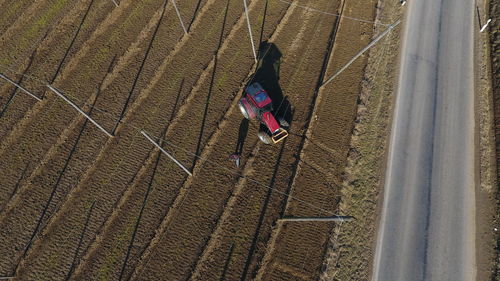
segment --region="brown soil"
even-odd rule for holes
[[[279,70],[279,87],[292,105],[290,136],[278,145],[268,146],[257,141],[257,125],[250,123],[239,169],[226,158],[235,150],[242,118],[236,105],[242,89],[255,70],[241,1],[191,0],[177,1],[182,17],[190,28],[189,35],[184,35],[170,0],[123,0],[117,8],[109,1],[82,1],[75,5],[65,4],[53,11],[57,1],[47,0],[9,10],[9,14],[24,10],[37,16],[17,21],[9,17],[3,18],[0,27],[10,25],[0,43],[8,52],[0,58],[0,62],[14,69],[9,73],[20,81],[22,72],[54,85],[116,136],[109,138],[37,81],[24,77],[21,84],[39,94],[47,93],[43,101],[37,102],[17,93],[0,120],[0,253],[7,258],[0,260],[0,273],[16,272],[16,279],[56,280],[185,279],[207,280],[226,279],[306,280],[319,278],[333,225],[329,223],[276,223],[282,216],[323,216],[336,212],[362,80],[367,58],[361,58],[334,82],[318,92],[323,73],[330,75],[368,42],[372,36],[372,24],[341,20],[334,16],[273,0],[248,0],[254,41],[268,40],[283,54]],[[369,20],[374,18],[375,2],[304,1],[299,4],[333,14],[340,13]],[[162,142],[164,148],[194,172],[190,178],[140,134],[141,129]],[[13,87],[2,86],[0,105],[4,105]],[[40,44],[28,43],[38,39]]]
[[[489,51],[495,44],[493,39],[490,46],[490,35],[487,28],[486,32],[475,34],[476,62],[475,66],[476,82],[476,100],[477,140],[478,144],[477,151],[477,172],[479,173],[478,182],[476,189],[476,234],[477,280],[495,280],[495,268],[498,262],[496,254],[497,234],[494,228],[498,226],[496,215],[497,211],[497,203],[495,198],[497,182],[496,173],[496,153],[494,123],[494,97],[492,94],[492,70],[495,66],[491,62],[490,55],[493,60],[495,55]],[[487,18],[490,3],[487,1],[481,1],[477,3],[480,20],[477,25],[479,31],[480,25],[484,24]],[[496,2],[491,0],[491,9],[489,14],[494,15]],[[491,29],[494,35],[495,25]]]
[[[496,162],[496,189],[494,183],[489,193],[489,198],[486,200],[492,202],[492,208],[486,211],[488,215],[493,213],[494,217],[492,223],[484,228],[484,232],[488,233],[487,238],[492,237],[494,241],[493,260],[491,268],[491,277],[488,276],[488,269],[490,262],[486,260],[487,266],[485,269],[487,280],[500,280],[500,193],[498,187],[500,180],[500,93],[500,1],[496,0],[489,0],[489,14],[492,19],[491,25],[489,26],[490,38],[492,89],[494,116],[494,139],[496,143],[496,158],[494,159]],[[485,247],[491,247],[488,238]]]

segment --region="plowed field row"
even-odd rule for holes
[[[265,246],[270,236],[273,224],[281,217],[286,197],[293,174],[296,163],[296,156],[300,150],[301,138],[294,135],[289,137],[277,147],[268,146],[258,143],[252,166],[245,167],[250,177],[258,178],[259,182],[240,180],[222,215],[215,232],[211,237],[201,259],[197,265],[193,278],[197,280],[217,280],[224,271],[224,277],[231,280],[254,278],[265,251]],[[316,84],[320,73],[323,57],[326,53],[329,36],[334,26],[335,18],[322,16],[318,17],[316,13],[297,8],[291,16],[289,21],[277,37],[273,41],[286,56],[280,68],[280,75],[284,79],[280,83],[283,91],[288,97],[294,108],[292,127],[292,131],[301,132],[306,124],[314,96]],[[334,13],[338,12],[339,2],[333,3],[326,1],[316,2],[310,7]],[[317,263],[310,267],[310,272],[306,271],[298,274],[307,280],[312,280],[321,263]],[[227,145],[232,147],[231,141],[218,141]],[[316,54],[311,57],[306,54]]]
[[[310,132],[305,141],[304,148],[301,154],[297,174],[292,185],[292,199],[288,203],[285,216],[298,217],[305,217],[326,216],[310,206],[293,199],[298,198],[313,202],[331,211],[339,212],[337,208],[339,189],[339,184],[342,180],[341,176],[346,164],[347,154],[356,115],[357,102],[361,89],[361,83],[364,69],[367,63],[367,57],[363,56],[347,69],[330,84],[320,90],[314,117],[310,125]],[[273,243],[269,245],[265,265],[262,269],[261,275],[263,280],[275,280],[285,278],[293,273],[290,268],[303,273],[316,268],[314,279],[319,278],[320,269],[325,257],[325,252],[332,229],[332,223],[312,222],[308,223],[280,222],[274,234]],[[361,23],[341,18],[327,72],[326,78],[332,75],[339,69],[363,47],[369,43],[373,33],[373,25],[369,23]],[[343,14],[347,16],[368,19],[374,19],[377,1],[368,1],[361,3],[346,1]]]
[[[23,150],[25,154],[17,154],[17,161],[7,160],[4,165],[10,164],[8,169],[1,168],[2,175],[5,183],[0,193],[0,202],[4,203],[6,194],[10,194],[10,189],[13,185],[12,180],[20,175],[16,165],[18,161],[29,162],[39,162],[60,134],[62,130],[57,128],[67,128],[73,118],[63,118],[59,120],[55,118],[50,119],[50,114],[60,116],[52,111],[55,106],[65,107],[60,111],[77,116],[75,112],[68,110],[67,105],[54,95],[49,95],[42,102],[38,102],[35,107],[26,114],[25,111],[32,106],[34,100],[20,95],[19,102],[11,105],[13,115],[6,114],[2,120],[2,138],[0,149],[1,158],[6,160],[13,156],[11,147],[16,147]],[[57,76],[58,80],[71,79],[78,76],[79,67],[74,73],[75,66],[82,58],[87,64],[92,65],[95,59],[95,53],[89,53],[90,44],[98,44],[97,38],[103,41],[104,37],[98,38],[100,34],[105,36],[110,34],[103,33],[116,19],[128,6],[126,2],[120,8],[112,12],[98,28],[89,27],[94,25],[89,23],[88,33],[92,33],[92,37],[81,32],[79,36],[83,39],[90,37],[71,58],[63,69],[59,71],[61,75]],[[33,75],[37,74],[50,81],[56,77],[58,66],[70,41],[62,39],[65,37],[72,38],[62,30],[53,36],[48,36],[40,48],[41,56],[36,56],[40,60],[32,66]],[[30,89],[37,89],[41,93],[46,91],[45,85],[31,79],[25,79],[23,85]],[[101,20],[106,15],[96,11],[96,17],[87,19],[96,21]],[[60,41],[68,42],[61,50],[52,52],[52,50],[58,50],[57,46]],[[63,127],[57,127],[47,121],[65,123]],[[109,60],[106,66],[102,68],[102,73],[106,75],[109,65]],[[34,170],[35,164],[28,168],[28,176]],[[92,72],[99,74],[94,71],[86,74],[86,78],[92,78]],[[90,3],[86,3],[81,9],[83,13]],[[8,127],[18,122],[15,128],[9,131]],[[21,159],[20,155],[31,155],[25,159]],[[44,142],[43,150],[37,143]],[[48,57],[52,63],[44,63]],[[44,131],[52,131],[51,137]],[[39,133],[34,137],[26,138],[35,133]],[[67,77],[60,77],[72,71]],[[78,93],[85,93],[82,88]],[[101,83],[102,78],[95,82]],[[101,60],[106,59],[113,59],[100,57]],[[94,8],[100,8],[97,4]],[[94,88],[87,91],[95,91]],[[19,123],[19,117],[23,117]]]
[[[165,120],[166,115],[170,115],[171,112],[160,110],[167,107],[169,101],[171,106],[174,106],[175,95],[173,95],[164,101],[165,98],[163,94],[166,90],[161,88],[157,91],[150,91],[155,94],[143,99],[145,105],[140,107],[137,111],[141,110],[143,111],[136,114],[144,118],[133,119],[130,124],[134,126],[127,129],[127,126],[122,127],[124,130],[118,130],[119,138],[121,141],[123,138],[123,143],[127,144],[128,141],[132,141],[133,148],[137,148],[138,154],[135,149],[130,150],[130,147],[117,145],[119,149],[113,151],[110,158],[104,159],[101,158],[101,162],[95,165],[100,169],[94,168],[87,174],[92,174],[92,178],[88,177],[81,183],[78,189],[81,193],[83,187],[87,185],[91,186],[95,186],[95,183],[100,181],[94,181],[94,179],[100,177],[105,179],[104,183],[101,181],[99,185],[107,186],[110,180],[114,180],[110,177],[117,175],[113,175],[114,167],[118,167],[120,169],[119,173],[124,175],[130,175],[130,180],[126,180],[126,176],[123,178],[123,182],[113,182],[117,189],[111,190],[104,190],[107,188],[100,188],[99,186],[85,191],[89,196],[103,198],[114,198],[123,192],[123,188],[129,186],[129,182],[132,181],[137,170],[141,167],[143,160],[147,155],[151,147],[141,135],[137,135],[136,127],[144,124],[148,124],[147,119],[150,118],[155,117],[155,115],[161,114],[161,116],[156,116],[158,121]],[[107,218],[107,215],[102,215],[102,206],[97,202],[94,209],[95,217],[99,218],[100,222],[90,221],[88,228],[88,233],[95,233],[103,219]],[[73,201],[79,201],[83,195],[79,194],[77,199],[74,197],[69,200],[70,202],[66,205],[71,207],[70,211],[68,208],[62,210],[59,217],[63,217],[65,222],[69,222],[73,223],[78,221],[77,215],[75,212],[75,221],[71,221],[66,212],[73,212],[73,209],[77,209]],[[228,18],[227,25],[229,25],[229,19],[234,22],[236,18],[240,18],[239,30],[243,38],[245,34],[240,30],[244,30],[241,11],[242,11],[242,6],[235,3],[234,11],[232,17],[233,19],[229,18],[231,14],[228,14]],[[212,36],[209,40],[212,40],[214,47],[217,47],[219,40],[219,34],[215,33],[196,33],[194,28],[192,37],[199,36],[207,42],[207,35]],[[169,62],[170,64],[178,58],[182,63],[182,59],[188,57],[185,53],[178,53],[180,54],[173,57]],[[209,23],[213,21],[213,16],[209,14],[205,18],[206,23],[199,26],[209,26]],[[182,48],[180,52],[186,52],[190,54],[196,54],[188,48],[189,44],[187,42],[186,45]],[[62,234],[51,232],[58,227],[56,226],[50,226],[46,233],[52,233],[54,236]],[[216,13],[217,9],[219,12],[221,8],[214,7],[213,9],[206,11],[212,13]],[[206,53],[200,53],[198,59],[207,58]],[[103,165],[105,167],[111,163],[113,167],[112,169],[101,169]],[[50,249],[51,246],[44,242],[42,246],[46,249]],[[109,204],[103,209],[109,209],[108,213],[114,206]],[[201,48],[198,44],[193,43],[191,48]],[[192,40],[192,42],[196,42],[200,41],[200,37],[199,37]],[[196,74],[192,75],[185,75],[188,77],[196,77]],[[64,235],[71,234],[70,232],[63,231]],[[169,69],[164,73],[172,74],[173,71],[168,71]],[[162,124],[158,122],[152,122],[153,125]],[[120,138],[124,135],[128,136],[133,135],[131,138],[126,137]],[[118,188],[122,188],[122,192],[116,192]],[[107,202],[116,202],[117,199],[106,201]],[[210,52],[210,50],[203,49],[202,52]],[[118,161],[111,161],[114,158],[121,159]],[[168,75],[166,79],[175,79]],[[159,128],[148,130],[155,132]],[[202,66],[196,71],[203,71]],[[134,144],[138,144],[140,147],[133,147]],[[40,259],[33,258],[38,263]],[[123,155],[128,153],[129,158]],[[251,4],[251,9],[256,6]],[[55,219],[55,225],[57,225],[57,219]],[[77,229],[70,227],[72,231]],[[172,83],[167,84],[170,88]],[[162,98],[160,103],[157,99]],[[43,255],[44,258],[50,255]],[[239,37],[238,40],[244,42]],[[162,87],[159,83],[157,87]],[[177,89],[173,89],[174,94]],[[134,143],[134,138],[138,142]],[[127,169],[131,167],[135,167],[137,168]],[[104,193],[102,197],[98,195]],[[34,266],[29,266],[30,270]],[[142,151],[143,158],[140,156]],[[124,159],[130,161],[124,162]],[[106,160],[110,160],[111,162],[106,162]],[[61,238],[56,241],[60,242]],[[240,16],[235,18],[235,15]],[[210,56],[207,57],[210,61]],[[103,173],[100,171],[107,171]],[[51,236],[47,234],[46,237]],[[190,59],[193,59],[192,55]],[[177,64],[173,64],[177,67]],[[162,81],[161,79],[156,81]],[[241,81],[237,82],[241,84]],[[102,166],[98,165],[102,163]],[[82,207],[88,207],[87,205]],[[111,209],[107,208],[111,206]],[[61,252],[61,249],[57,249]]]
[[[246,35],[241,31],[245,29],[241,21],[238,25],[238,29],[232,31],[233,37],[224,49],[224,55],[220,55],[218,59],[223,65],[231,68],[232,74],[228,82],[222,81],[220,79],[228,76],[224,71],[221,76],[217,75],[213,80],[220,82],[226,83],[225,91],[230,90],[235,95],[241,82],[247,74],[252,61],[251,57],[247,56],[247,60],[249,63],[247,68],[241,68],[241,66],[235,66],[230,62],[234,60],[234,52],[239,49],[248,49],[248,43],[241,39]],[[136,220],[137,213],[128,212],[124,212],[119,215],[117,220],[111,227],[106,239],[102,239],[107,244],[111,244],[111,246],[106,246],[100,250],[102,257],[106,257],[109,262],[109,255],[103,254],[102,252],[108,253],[112,251],[116,253],[116,249],[122,247],[121,255],[124,257],[129,240],[121,241],[124,237],[130,239],[132,229],[130,228]],[[183,112],[203,112],[204,105],[197,103],[197,96],[202,96],[206,95],[205,90],[209,87],[202,87],[204,83],[214,83],[210,76],[216,61],[213,61],[210,65],[209,69],[206,69],[199,83],[195,86],[193,102],[188,105],[189,110],[183,110]],[[191,144],[193,149],[197,145],[198,137],[197,139],[198,131],[185,132],[180,124],[195,124],[195,127],[202,126],[203,118],[203,114],[193,117],[187,114],[179,119],[189,119],[173,123],[172,128],[166,136],[170,136],[172,132],[187,134],[191,134],[192,138]],[[170,201],[161,201],[151,207],[147,206],[143,218],[146,223],[151,216],[155,221],[157,226],[160,222],[166,210],[165,206],[169,205],[174,198],[163,198],[161,197],[157,199],[163,200],[168,199]],[[155,185],[164,183],[168,186],[175,187],[175,184],[178,180],[178,185],[182,185],[183,177],[177,173],[168,175],[158,174],[155,178]],[[133,204],[139,205],[142,199],[146,183],[140,190],[134,191],[135,195],[128,200],[124,209],[130,210],[130,205]],[[280,9],[271,8],[268,12],[268,20],[271,16],[270,24],[266,32],[268,32],[276,25],[272,22],[279,19],[284,7]],[[169,168],[179,170],[169,160],[165,166],[158,170],[168,172]],[[155,192],[166,192],[174,195],[171,190],[154,190],[151,194],[150,201],[155,202]],[[226,93],[219,88],[217,94],[216,98],[227,98]],[[141,230],[150,236],[154,234],[154,228]],[[214,110],[213,113],[209,111],[207,119],[213,114],[220,114],[221,112]],[[116,233],[123,233],[127,233],[123,236],[116,237]],[[137,235],[137,240],[141,241],[140,231]],[[127,225],[121,220],[129,220]],[[89,258],[93,263],[97,263],[93,258]],[[255,27],[258,31],[258,21]],[[251,5],[251,12],[255,6]],[[118,266],[115,271],[121,269]],[[189,162],[193,161],[191,156]],[[200,110],[195,108],[200,106]],[[207,134],[212,134],[207,130]],[[153,213],[148,215],[148,211]],[[155,225],[149,223],[145,225]],[[134,261],[129,259],[129,263]],[[226,104],[221,103],[224,107]],[[129,228],[125,228],[128,224]],[[84,269],[83,272],[88,272]]]
[[[171,205],[184,179],[181,171],[167,159],[160,162],[156,171],[163,171],[156,173],[153,183],[149,183],[155,170],[152,161],[156,156],[151,154],[147,173],[142,181],[135,180],[133,186],[128,188],[131,193],[120,208],[129,212],[120,211],[106,229],[101,241],[102,245],[97,244],[93,246],[95,252],[87,260],[91,263],[81,270],[87,277],[93,279],[104,268],[110,268],[109,263],[118,263],[112,269],[116,278],[123,267],[123,263],[137,219],[138,213],[144,198],[144,194],[151,184],[155,187],[148,196],[148,201],[140,222],[141,226],[135,236],[133,252],[128,260],[128,268],[132,269],[140,254],[154,234],[155,225],[159,225],[168,210],[167,206]],[[230,63],[235,60],[234,51],[240,49],[248,49],[248,42],[241,40],[245,35],[238,35],[244,27],[240,22],[237,29],[233,29],[228,42],[223,45],[219,52],[218,60],[232,72],[232,76],[228,80],[226,71],[212,79],[211,75],[215,65],[215,60],[205,70],[192,93],[194,96],[189,103],[183,106],[182,112],[169,129],[167,133],[167,138],[174,134],[181,134],[185,136],[191,136],[191,150],[197,146],[198,130],[186,131],[178,124],[191,124],[195,127],[202,126],[203,114],[193,116],[188,112],[198,112],[203,113],[204,104],[196,101],[206,95],[206,90],[211,86],[203,87],[205,83],[225,83],[224,91],[220,91],[222,86],[218,86],[218,92],[216,98],[228,99],[226,91],[231,91],[234,97],[252,62],[251,58],[247,56],[249,62],[248,67],[242,68]],[[269,33],[282,13],[283,8],[279,9],[273,7],[267,12],[271,23],[265,32]],[[206,121],[215,114],[219,115],[225,111],[214,110],[207,114]],[[205,133],[210,135],[216,126],[209,126]],[[215,106],[222,106],[227,107],[226,103],[215,103]],[[189,161],[183,161],[189,163],[193,161],[190,155]],[[174,170],[176,172],[165,174],[170,170]],[[258,21],[254,27],[258,30]],[[199,147],[205,147],[202,143]],[[158,188],[164,186],[169,188]],[[117,262],[117,255],[120,257]],[[221,50],[225,51],[221,55]]]
[[[105,141],[100,132],[84,130],[78,147],[73,145],[80,134],[81,118],[77,118],[72,122],[70,130],[66,130],[67,134],[61,137],[59,143],[52,147],[52,153],[48,153],[45,158],[23,187],[19,189],[26,192],[21,192],[14,204],[2,217],[3,232],[1,239],[11,240],[13,239],[17,242],[4,243],[5,247],[16,244],[16,248],[10,247],[4,252],[13,255],[19,255],[19,250],[23,249],[33,232],[43,209],[49,209],[43,218],[45,223],[48,218],[61,203],[68,192],[75,184],[85,171],[89,168]],[[122,62],[128,64],[121,68],[129,67],[128,71],[133,70],[134,66],[138,66],[143,58],[139,55],[135,63],[134,59],[118,60],[115,69],[119,69]],[[167,35],[159,40],[163,47],[168,46],[172,48],[177,40],[170,37],[174,33],[166,31]],[[171,20],[166,24],[168,28],[179,27],[177,18],[172,15]],[[140,51],[145,51],[136,47],[126,51],[123,57],[128,57]],[[77,150],[68,166],[61,170],[64,163],[69,160],[68,155],[70,150]],[[151,35],[154,22],[146,30],[144,36]],[[5,261],[12,263],[17,262],[16,257]],[[139,35],[136,46],[144,41]],[[104,67],[105,77],[110,77],[106,71],[110,67]],[[149,19],[146,9],[144,18]],[[130,27],[134,28],[134,22],[130,22]],[[19,220],[26,222],[25,224],[18,224]],[[38,141],[46,141],[46,139],[34,139]],[[68,107],[61,112],[67,113]],[[162,52],[162,56],[166,56],[166,52]],[[65,120],[50,120],[54,122]],[[198,5],[194,2],[193,8]],[[100,98],[106,93],[101,93]],[[189,8],[186,4],[183,8]],[[51,128],[45,126],[46,130]],[[41,118],[45,117],[40,113]],[[150,22],[156,18],[153,17]]]
[[[77,51],[98,25],[81,23],[84,18],[86,22],[100,22],[109,13],[111,6],[105,5],[100,1],[84,1],[78,4],[66,5],[60,7],[52,6],[45,11],[43,3],[55,5],[52,1],[39,1],[32,5],[41,10],[42,18],[46,21],[43,25],[38,27],[37,17],[33,16],[32,22],[25,23],[22,17],[18,19],[25,24],[17,28],[14,24],[9,31],[13,29],[14,34],[7,35],[9,40],[3,39],[0,44],[2,49],[0,71],[40,97],[45,90],[43,86],[17,74],[14,72],[22,72],[26,75],[33,75],[52,82],[59,73],[63,66]],[[15,124],[24,117],[29,109],[35,104],[36,100],[22,93],[16,93],[16,88],[9,84],[5,84],[0,90],[1,101],[0,130],[0,139],[3,147],[6,135],[11,132]],[[15,43],[22,42],[22,38],[29,41],[24,48]],[[26,28],[30,28],[31,36],[26,36]],[[58,20],[56,12],[61,14]]]
[[[0,54],[0,64],[10,66],[19,58],[24,54],[33,50],[37,44],[33,44],[43,37],[48,30],[56,27],[58,23],[64,24],[74,20],[67,16],[76,14],[79,7],[86,5],[83,3],[78,3],[74,1],[66,0],[28,1],[13,1],[7,0],[2,6],[0,21],[1,34],[0,39],[0,49],[2,49],[2,54]]]
[[[269,68],[279,72],[255,75],[271,93],[282,93],[291,104],[291,135],[278,145],[266,146],[257,141],[257,126],[251,123],[247,133],[236,104],[254,66],[242,1],[190,0],[176,1],[190,33],[184,35],[170,0],[124,0],[117,9],[110,1],[86,0],[72,6],[65,0],[48,0],[9,8],[9,14],[27,6],[25,13],[37,14],[33,19],[14,20],[8,17],[1,20],[12,25],[5,34],[21,29],[21,42],[42,38],[49,25],[42,21],[59,19],[61,24],[47,35],[40,47],[24,45],[16,52],[12,39],[0,42],[12,50],[8,64],[16,64],[16,69],[54,84],[87,111],[115,137],[109,138],[51,92],[37,104],[25,96],[16,96],[0,123],[0,252],[8,258],[0,260],[0,272],[11,272],[21,258],[15,280],[232,280],[236,279],[295,280],[318,279],[332,223],[274,223],[283,216],[323,216],[336,210],[338,187],[345,164],[365,60],[360,60],[317,96],[317,89],[328,53],[329,37],[335,29],[337,18],[278,1],[258,0],[248,1],[255,42],[270,40],[265,46],[274,46],[283,56],[280,67],[264,58],[260,69]],[[372,33],[371,24],[342,24],[327,68],[329,76],[370,40]],[[162,142],[163,146],[194,173],[190,178],[140,134],[139,127]],[[300,5],[335,14],[340,12],[340,1],[304,0]],[[367,3],[347,5],[348,15],[368,19],[373,18],[374,0]],[[243,140],[242,167],[236,168],[227,158]],[[44,85],[28,79],[20,83],[39,93],[47,92]],[[0,93],[13,94],[12,86],[3,86]],[[294,200],[283,195],[291,192]]]

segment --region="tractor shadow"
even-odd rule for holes
[[[275,44],[267,41],[260,42],[259,51],[259,61],[257,65],[257,69],[247,85],[247,86],[255,82],[259,82],[267,92],[273,103],[273,113],[277,120],[284,119],[287,123],[291,123],[291,105],[287,97],[283,95],[283,92],[279,83],[280,75],[280,67],[282,54]]]

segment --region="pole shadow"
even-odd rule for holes
[[[219,280],[222,281],[226,280],[226,274],[229,267],[229,266],[232,256],[234,248],[234,243],[232,243],[230,247],[228,256],[225,262],[225,264],[223,270],[223,271]]]
[[[195,152],[196,155],[199,155],[201,148],[201,144],[204,132],[209,106],[215,78],[218,64],[218,59],[217,55],[220,48],[222,44],[226,23],[229,4],[231,0],[228,0],[226,5],[224,18],[223,21],[217,49],[214,55],[214,65],[211,77],[211,79],[206,99],[202,122],[198,139],[197,146]],[[197,156],[193,158],[191,170],[193,169],[197,160]]]
[[[79,242],[75,251],[70,269],[67,274],[65,280],[66,281],[70,280],[71,277],[74,272],[78,258],[83,242],[84,237],[88,227],[96,201],[94,201],[90,207],[86,217],[86,220],[81,233],[80,235]]]
[[[63,56],[51,80],[50,79],[50,84],[54,83],[54,82],[62,67],[64,63],[78,36],[91,8],[95,0],[91,0],[91,1],[83,17],[77,30]]]
[[[165,15],[166,7],[168,2],[169,1],[165,0],[163,4],[162,12],[159,19],[154,31],[152,35],[147,48],[145,54],[135,78],[124,105],[119,116],[119,120],[116,124],[112,131],[112,135],[114,135],[118,126],[125,114],[132,97],[132,96],[135,91],[138,82],[144,67],[147,59],[152,48],[153,43],[160,26],[164,18],[164,13]]]
[[[201,5],[202,0],[198,0],[198,1],[197,5],[193,14],[193,16],[188,26],[187,31],[189,33],[191,29],[192,25],[193,24],[195,20]]]
[[[14,87],[10,95],[5,104],[2,108],[0,112],[0,117],[1,119],[9,106],[12,102],[14,98],[18,92],[18,88],[16,87]],[[21,76],[17,82],[18,85],[22,85],[22,83],[28,71],[31,67],[33,62],[34,57],[36,53],[36,49],[35,49],[30,56],[28,65],[21,75]]]
[[[258,58],[259,56],[260,58],[262,44],[262,40],[263,36],[265,23],[267,12],[268,4],[268,0],[266,0],[263,14],[263,18],[261,26],[261,30],[259,40]]]

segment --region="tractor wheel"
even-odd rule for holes
[[[287,129],[290,127],[289,123],[283,118],[279,118],[279,120],[278,120],[281,127]]]
[[[266,144],[270,144],[272,143],[272,139],[270,135],[265,131],[259,131],[258,136],[258,137],[262,142]]]
[[[242,101],[239,101],[238,104],[238,106],[241,112],[244,117],[244,118],[249,119],[250,119],[249,115],[246,109],[244,103],[243,105]]]

